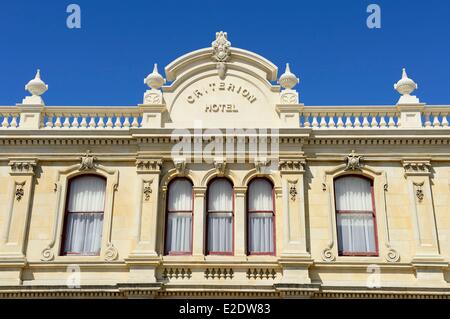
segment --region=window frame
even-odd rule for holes
[[[193,248],[194,226],[194,206],[195,202],[194,193],[194,187],[193,183],[189,178],[183,177],[177,177],[172,179],[168,185],[167,190],[166,202],[165,217],[165,227],[164,232],[165,230],[164,241],[164,254],[167,256],[191,256],[193,253]],[[187,213],[190,212],[191,214],[191,231],[190,248],[190,252],[168,252],[167,242],[168,243],[167,237],[168,235],[168,221],[170,213]],[[173,183],[178,180],[184,180],[188,181],[191,185],[191,198],[192,206],[191,204],[192,209],[191,211],[181,211],[169,212],[169,206],[170,188]]]
[[[247,226],[246,246],[247,256],[276,256],[276,222],[275,207],[276,209],[275,202],[275,192],[274,185],[271,180],[263,177],[257,177],[252,179],[248,184],[246,200]],[[272,216],[273,248],[273,252],[250,252],[250,238],[251,236],[250,217],[251,214],[266,214],[271,212]],[[272,211],[250,211],[249,206],[250,196],[250,192],[249,192],[251,184],[258,180],[263,180],[267,182],[271,185],[272,203]]]
[[[205,229],[204,244],[204,248],[206,255],[230,256],[234,256],[235,250],[235,197],[234,184],[229,178],[225,177],[216,177],[211,180],[208,184],[206,198],[205,197],[206,203],[206,218]],[[209,233],[209,215],[217,213],[228,213],[230,212],[216,211],[210,213],[209,206],[210,187],[212,183],[218,180],[224,180],[230,184],[232,192],[231,190],[232,209],[231,213],[232,223],[232,247],[231,252],[223,252],[209,251],[208,246],[209,248],[209,239],[208,241]]]
[[[334,178],[333,182],[334,192],[335,217],[336,227],[338,256],[347,257],[352,257],[350,256],[359,257],[379,257],[378,229],[377,226],[376,210],[374,192],[374,183],[373,179],[362,175],[352,174],[344,175]],[[375,252],[357,252],[339,251],[339,238],[338,215],[341,214],[368,214],[371,213],[374,227]],[[336,202],[336,181],[350,177],[354,177],[362,179],[369,181],[370,185],[371,198],[372,206],[372,211],[364,211],[356,210],[352,211],[346,210],[338,210]]]
[[[105,213],[107,194],[107,180],[104,176],[97,174],[91,174],[83,174],[72,177],[68,179],[68,184],[66,196],[65,200],[64,213],[63,226],[61,239],[60,252],[60,256],[84,256],[88,257],[90,256],[97,257],[101,255],[102,246],[103,240],[103,234],[105,219]],[[89,253],[89,254],[73,252],[66,252],[65,250],[67,235],[67,227],[69,214],[103,214],[102,229],[102,240],[100,244],[100,249],[98,253]],[[95,211],[97,212],[69,212],[68,207],[69,201],[71,194],[73,181],[79,179],[92,176],[98,178],[104,180],[105,184],[104,208],[103,212]]]

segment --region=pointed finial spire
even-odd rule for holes
[[[291,72],[289,63],[286,63],[286,67],[285,71],[280,77],[278,81],[278,82],[283,88],[288,89],[292,89],[298,84],[300,80],[296,77],[296,75]]]
[[[33,96],[40,96],[45,93],[48,89],[48,85],[47,85],[41,80],[40,69],[38,69],[36,73],[35,78],[28,82],[28,83],[25,87],[26,90],[30,92]]]
[[[418,85],[411,79],[407,76],[406,68],[402,68],[402,78],[395,84],[394,85],[394,89],[398,91],[402,96],[398,102],[398,104],[414,104],[419,103],[419,98],[418,100],[415,96],[411,96],[411,92],[412,94],[417,88],[418,90]]]
[[[153,72],[147,76],[144,80],[144,83],[148,85],[151,89],[158,90],[166,83],[166,81],[158,71],[158,67],[156,62],[154,65]]]

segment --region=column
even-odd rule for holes
[[[234,256],[241,257],[245,258],[247,254],[246,241],[247,228],[246,199],[247,187],[234,187],[235,204],[234,219]]]
[[[148,283],[156,283],[156,268],[160,262],[160,257],[157,251],[158,221],[158,210],[159,188],[160,171],[162,163],[162,159],[151,159],[139,158],[136,163],[137,171],[137,184],[136,205],[137,221],[135,225],[136,247],[125,260],[130,269],[129,282]]]
[[[409,210],[411,213],[414,235],[415,245],[415,254],[412,261],[416,274],[417,279],[423,284],[429,284],[433,285],[440,284],[445,284],[444,273],[444,269],[448,267],[448,263],[444,262],[444,258],[440,255],[433,201],[433,196],[431,186],[431,165],[429,161],[423,160],[403,160],[402,162],[405,172],[405,178],[407,183],[409,200]]]
[[[31,211],[31,206],[34,190],[35,174],[35,170],[37,163],[37,159],[20,159],[10,158],[9,167],[10,165],[9,198],[9,207],[5,214],[5,222],[1,230],[0,255],[0,285],[20,285],[22,269],[26,264],[26,249],[27,229],[30,221]]]
[[[204,260],[205,243],[206,239],[205,228],[206,230],[206,218],[205,205],[206,191],[206,187],[193,186],[194,198],[194,204],[193,227],[193,256]]]

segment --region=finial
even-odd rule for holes
[[[408,76],[405,68],[403,68],[402,71],[402,78],[395,84],[394,85],[394,89],[398,91],[402,96],[399,101],[398,104],[411,104],[419,103],[419,101],[415,96],[411,96],[411,93],[415,92],[413,91],[417,89],[418,89],[418,85],[411,79]]]
[[[147,76],[144,80],[144,83],[148,85],[151,89],[157,90],[161,88],[166,82],[166,81],[158,71],[158,67],[156,62],[154,65],[153,72]]]
[[[289,63],[286,63],[286,67],[285,71],[280,77],[278,81],[278,82],[283,88],[288,89],[292,89],[298,84],[300,80],[296,77],[296,75],[291,72]]]
[[[48,85],[45,84],[41,79],[40,73],[40,69],[38,69],[34,79],[28,82],[28,83],[25,87],[26,90],[32,94],[32,96],[40,96],[45,93],[48,89]]]
[[[410,95],[412,92],[418,88],[418,86],[412,79],[408,78],[408,76],[405,68],[403,68],[402,74],[402,78],[395,85],[394,83],[394,87],[400,94],[405,95]]]
[[[232,42],[228,41],[227,32],[219,31],[221,32],[216,32],[216,37],[215,41],[212,42],[213,54],[213,58],[218,62],[226,62],[230,56],[231,55],[230,46],[231,48],[231,43]]]

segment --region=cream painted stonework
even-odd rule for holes
[[[296,87],[299,81],[288,64],[282,75],[274,64],[255,53],[233,47],[226,33],[218,32],[212,46],[183,55],[165,67],[165,78],[159,73],[157,64],[144,81],[150,87],[143,95],[143,103],[137,106],[111,107],[65,107],[45,106],[42,96],[49,88],[42,79],[40,71],[26,86],[31,95],[15,106],[0,107],[0,297],[145,297],[158,298],[188,296],[300,298],[341,297],[425,297],[448,298],[450,294],[450,131],[449,126],[450,106],[433,106],[422,103],[411,94],[418,86],[404,73],[395,87],[401,95],[398,104],[386,106],[305,106]],[[70,179],[85,174],[101,175],[107,183],[100,255],[96,256],[62,256],[66,204]],[[346,175],[364,176],[372,181],[376,220],[377,255],[369,256],[343,256],[339,254],[334,183],[335,179]],[[275,255],[247,255],[247,200],[249,183],[256,177],[264,177],[273,184],[275,208]],[[208,255],[205,250],[208,183],[218,176],[232,181],[234,205],[233,250],[232,255]],[[179,177],[189,178],[193,186],[193,230],[192,253],[188,255],[165,255],[166,207],[169,183]],[[265,146],[265,152],[252,150],[254,143]]]

